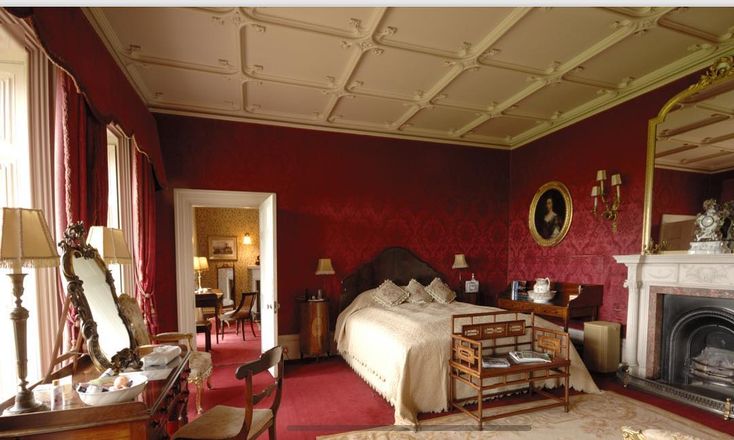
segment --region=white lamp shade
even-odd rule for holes
[[[0,267],[12,268],[17,271],[22,267],[54,267],[59,265],[59,256],[50,234],[48,226],[42,211],[38,209],[10,208],[3,208],[0,217]]]
[[[252,239],[249,233],[246,233],[243,238],[243,244],[246,245],[251,245],[252,243]]]
[[[209,270],[208,261],[206,257],[194,257],[194,270],[197,271],[205,271]]]
[[[601,181],[606,180],[607,176],[606,175],[606,170],[598,170],[597,173],[596,179],[597,181]]]
[[[597,197],[599,194],[599,188],[598,186],[594,186],[593,188],[592,186],[591,196],[593,197]]]
[[[617,186],[621,185],[621,175],[619,174],[613,174],[611,178],[611,185],[613,186]]]
[[[336,273],[333,268],[332,263],[330,258],[322,258],[318,260],[317,268],[315,274],[318,275],[332,275]]]
[[[108,264],[131,264],[133,259],[123,233],[122,229],[111,228],[100,226],[92,226],[89,230],[86,243],[96,248],[101,258]]]
[[[464,254],[455,254],[454,257],[454,261],[452,267],[452,269],[462,269],[470,267],[468,265]]]

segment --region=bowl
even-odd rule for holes
[[[80,399],[86,404],[92,406],[108,405],[130,401],[136,398],[143,390],[149,380],[145,375],[139,374],[125,374],[133,384],[130,387],[119,390],[100,391],[92,392],[81,392],[77,390]],[[114,381],[115,377],[108,377],[101,380],[101,386],[111,386]]]
[[[538,292],[529,289],[528,294],[529,298],[534,302],[542,303],[546,303],[552,300],[556,293],[556,291]]]

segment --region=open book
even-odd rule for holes
[[[482,368],[506,368],[511,366],[510,362],[506,358],[502,357],[496,357],[484,356],[482,359]]]
[[[512,351],[508,354],[512,360],[517,363],[523,363],[546,362],[552,362],[549,354],[541,352],[531,351]]]

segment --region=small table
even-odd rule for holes
[[[552,283],[551,290],[558,291],[549,303],[537,303],[524,296],[520,296],[516,299],[512,299],[509,291],[504,292],[498,297],[497,307],[508,310],[528,313],[532,312],[540,316],[560,318],[563,322],[564,331],[568,331],[568,323],[570,318],[589,318],[593,321],[597,319],[599,307],[602,303],[603,285],[564,283]]]
[[[300,343],[301,359],[306,355],[319,357],[324,354],[328,356],[330,353],[329,328],[329,304],[328,299],[312,300],[306,300],[299,297],[300,309]]]

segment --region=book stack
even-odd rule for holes
[[[547,362],[551,362],[550,355],[546,353],[533,351],[511,351],[508,356],[516,363],[522,364],[529,363]]]

